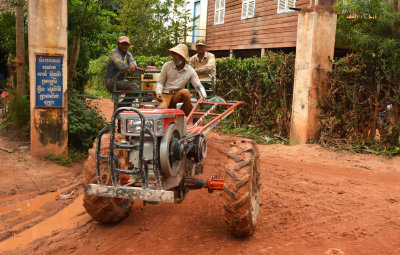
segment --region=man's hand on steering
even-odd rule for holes
[[[132,63],[131,63],[128,69],[128,72],[131,74],[135,73],[136,69],[136,66]]]
[[[204,67],[200,67],[197,69],[198,73],[202,74],[203,72],[204,74],[205,68]]]

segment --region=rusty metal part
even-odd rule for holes
[[[122,186],[129,183],[129,179],[130,179],[128,174],[120,174],[120,185]],[[117,204],[122,204],[125,200],[126,199],[120,198],[114,198],[114,202]]]
[[[217,179],[216,176],[211,176],[208,180],[207,184],[208,192],[211,193],[215,190],[223,190],[224,188],[224,180],[222,179]]]
[[[121,187],[109,186],[94,184],[89,184],[87,188],[87,193],[90,195],[118,198],[134,200],[141,200],[157,202],[169,202],[174,203],[174,191],[157,190],[153,190],[134,187]]]
[[[184,183],[184,187],[188,189],[201,189],[207,186],[203,180],[198,178],[192,177],[188,177],[190,178],[186,178]]]

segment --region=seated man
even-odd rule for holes
[[[124,79],[127,71],[131,74],[138,70],[144,71],[144,69],[137,67],[136,61],[133,58],[132,54],[128,50],[130,46],[130,42],[129,38],[125,36],[121,36],[118,40],[117,47],[110,54],[108,62],[106,68],[106,74],[105,81],[107,90],[111,93],[113,92],[113,85],[114,81],[119,81]],[[116,88],[118,90],[130,90],[131,88],[130,84],[118,84]],[[125,97],[130,97],[135,96],[135,94],[126,94]],[[132,99],[124,99],[123,102],[132,102]],[[119,107],[126,106],[130,106],[127,104],[120,104]],[[120,73],[116,78],[115,76],[120,72]]]
[[[184,103],[183,110],[186,116],[188,116],[192,110],[191,97],[189,90],[185,89],[187,82],[190,81],[198,93],[200,97],[205,99],[207,96],[205,90],[200,81],[198,76],[193,68],[185,63],[189,61],[188,50],[187,46],[183,44],[180,44],[168,50],[173,59],[173,61],[168,62],[163,65],[158,81],[157,80],[156,93],[157,105],[162,108],[175,107],[177,103]]]
[[[216,74],[215,56],[211,53],[206,51],[206,44],[205,40],[201,39],[196,41],[196,46],[197,54],[196,54],[190,58],[190,65],[198,72],[200,80],[203,81],[209,81],[210,79],[209,75],[204,72],[207,71],[215,78]],[[209,83],[203,83],[206,89],[211,89],[211,84]]]

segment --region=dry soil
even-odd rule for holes
[[[133,213],[117,225],[103,225],[94,221],[86,214],[82,205],[82,194],[85,188],[81,185],[83,162],[77,163],[71,167],[62,167],[46,160],[31,156],[29,150],[29,143],[0,135],[0,254],[230,254],[273,254],[277,255],[306,254],[336,255],[341,254],[400,254],[400,157],[386,158],[381,156],[352,154],[345,152],[335,152],[324,149],[317,145],[286,146],[282,145],[259,145],[261,164],[261,195],[257,229],[251,238],[235,238],[228,234],[223,214],[223,197],[221,192],[209,193],[205,190],[191,191],[182,204],[160,204],[143,206],[142,202],[135,202]],[[232,140],[241,139],[212,132],[207,138],[209,148],[203,178],[223,173],[226,153]],[[102,100],[100,107],[109,118],[113,107],[109,100]]]

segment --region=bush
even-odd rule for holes
[[[106,88],[104,80],[105,79],[107,60],[108,62],[108,56],[102,56],[97,59],[89,61],[88,76],[89,74],[90,78],[85,89],[86,92],[97,96],[110,97],[110,95],[107,89]]]
[[[320,117],[319,130],[319,143],[325,146],[329,146],[337,148],[348,148],[360,152],[367,152],[393,154],[400,153],[399,139],[400,133],[399,108],[400,102],[400,94],[399,85],[388,74],[390,72],[380,58],[369,57],[361,54],[351,54],[334,63],[334,69],[328,75],[327,83],[328,89],[328,93],[321,100],[321,105],[323,112]]]
[[[92,145],[100,130],[106,125],[106,121],[104,117],[100,114],[96,106],[88,105],[85,101],[85,97],[79,94],[75,91],[71,90],[69,91],[68,106],[68,138],[69,146],[77,150],[82,151],[87,151]]]
[[[30,120],[30,102],[26,95],[23,95],[14,90],[9,91],[12,95],[11,100],[8,104],[8,111],[7,118],[5,122],[1,124],[3,128],[7,126],[15,130],[17,134],[22,134],[24,133],[29,134]]]
[[[279,136],[288,136],[290,128],[290,123],[292,96],[294,77],[294,63],[295,57],[293,53],[287,54],[269,52],[266,57],[258,58],[239,59],[229,58],[217,59],[217,74],[215,88],[216,93],[226,99],[243,101],[246,103],[241,106],[233,113],[231,117],[234,128],[245,126],[253,126],[256,130],[264,132],[270,135]]]
[[[165,63],[172,60],[171,57],[150,56],[137,56],[133,58],[136,60],[138,66],[145,68],[147,67],[145,66],[156,66],[158,70],[162,70],[161,69],[164,64]]]

